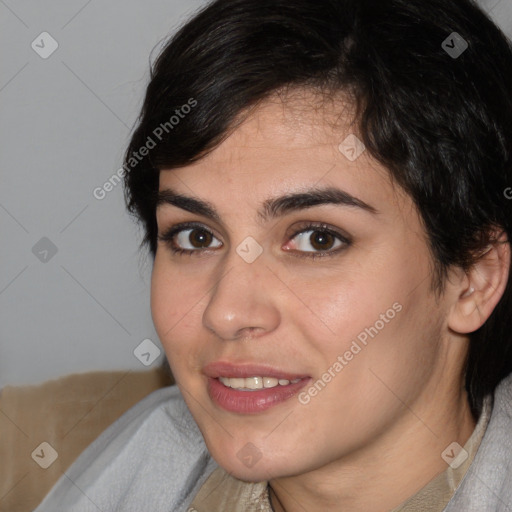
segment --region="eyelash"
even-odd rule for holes
[[[290,237],[290,240],[302,233],[309,231],[315,231],[329,234],[333,236],[343,243],[343,246],[339,247],[335,250],[314,252],[310,251],[288,251],[293,253],[298,257],[302,257],[314,259],[334,256],[341,251],[345,249],[352,244],[352,241],[346,236],[334,230],[324,223],[308,223],[303,226]],[[208,248],[191,250],[187,249],[183,249],[175,246],[174,239],[180,232],[192,229],[197,229],[205,232],[214,237],[216,236],[201,224],[188,222],[173,226],[163,233],[157,236],[158,240],[164,242],[173,253],[177,255],[185,255],[192,256],[208,250]]]

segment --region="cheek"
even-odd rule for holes
[[[365,330],[377,322],[380,329],[387,328],[388,324],[384,325],[380,316],[390,310],[385,319],[391,322],[398,314],[393,306],[399,296],[395,291],[401,287],[391,278],[383,279],[378,267],[366,268],[352,264],[346,265],[347,271],[336,269],[324,275],[310,275],[302,273],[287,284],[295,293],[286,306],[286,310],[293,315],[292,323],[299,325],[307,340],[317,345],[318,349],[328,354],[332,359],[333,354],[342,354],[358,336],[362,341],[369,336]]]
[[[154,264],[151,280],[151,312],[154,325],[160,340],[165,350],[171,366],[172,364],[171,354],[173,359],[181,357],[185,352],[191,348],[190,340],[194,339],[194,332],[197,339],[197,328],[201,325],[200,310],[204,305],[203,301],[206,300],[203,290],[194,285],[195,281],[185,277],[170,266],[165,264],[157,257]]]
[[[439,333],[439,311],[435,308],[429,289],[428,264],[418,259],[411,265],[411,258],[402,257],[398,252],[385,258],[347,265],[350,271],[331,272],[330,276],[322,278],[305,275],[296,278],[290,285],[290,289],[301,290],[300,299],[307,308],[297,303],[293,309],[289,303],[287,309],[293,316],[291,323],[299,326],[303,337],[316,357],[310,360],[311,368],[321,373],[331,367],[341,355],[353,369],[349,372],[354,383],[363,378],[368,386],[369,368],[394,378],[415,380],[415,372],[423,373],[426,366],[430,366],[438,348],[432,341]],[[405,375],[406,369],[410,370],[411,375]],[[360,373],[352,372],[356,367]]]

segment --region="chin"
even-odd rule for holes
[[[281,476],[276,474],[272,469],[273,465],[266,464],[261,460],[255,463],[253,467],[247,467],[237,459],[235,460],[217,460],[216,458],[217,463],[227,472],[237,479],[247,482],[255,483],[264,481]]]
[[[267,458],[258,450],[251,443],[247,443],[242,449],[230,451],[221,449],[217,450],[209,450],[212,456],[220,467],[237,479],[253,483],[270,480],[270,479],[286,477],[301,473],[296,467],[292,468],[286,460],[279,460]]]

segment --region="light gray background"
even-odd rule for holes
[[[103,200],[94,199],[93,190],[103,185],[120,167],[123,153],[140,107],[147,82],[150,53],[156,56],[162,40],[184,22],[191,13],[204,4],[205,0],[103,0],[42,1],[38,0],[0,0],[0,38],[2,53],[0,72],[0,180],[1,261],[0,272],[0,386],[34,383],[76,372],[122,369],[147,369],[132,353],[142,341],[148,338],[160,346],[152,324],[149,304],[150,258],[137,250],[142,235],[125,210],[121,185],[116,186]],[[508,35],[512,38],[512,0],[482,0],[481,3]],[[35,40],[41,46],[39,35],[47,31],[60,45],[53,54],[43,60],[30,45]],[[43,262],[31,250],[42,237],[47,237],[57,248],[57,253]],[[151,366],[161,364],[163,351]]]

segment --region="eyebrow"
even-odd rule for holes
[[[291,193],[264,201],[257,213],[259,218],[264,222],[292,212],[321,205],[338,205],[358,208],[373,214],[379,214],[377,209],[345,191],[334,187],[314,188],[301,192]],[[167,188],[158,191],[156,198],[156,208],[168,204],[211,219],[222,224],[220,216],[212,204],[201,199],[177,193]]]

